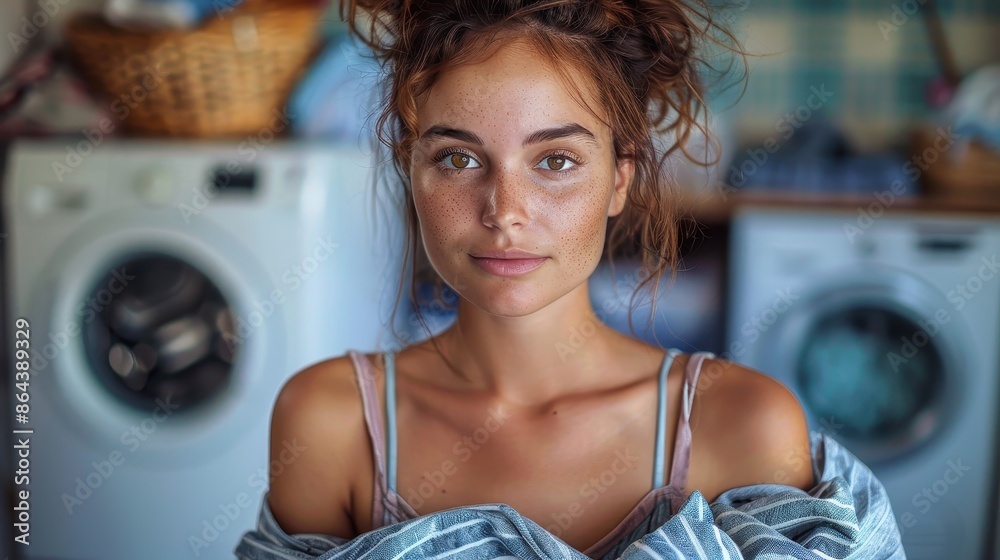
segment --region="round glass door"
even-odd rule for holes
[[[866,461],[884,460],[904,449],[912,449],[932,436],[940,426],[940,418],[945,407],[943,397],[947,372],[944,358],[935,338],[936,332],[929,332],[917,320],[893,309],[870,304],[837,307],[816,317],[806,334],[795,364],[795,380],[804,405],[831,435],[842,440]]]
[[[226,388],[232,376],[234,363],[239,352],[238,338],[233,335],[233,318],[230,305],[210,278],[187,262],[164,254],[141,254],[122,260],[99,279],[76,311],[83,317],[84,351],[94,374],[109,391],[125,402],[147,412],[165,401],[176,414],[210,400]]]

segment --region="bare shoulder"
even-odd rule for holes
[[[693,461],[705,467],[705,497],[710,501],[729,488],[764,483],[779,483],[809,490],[814,484],[813,479],[808,426],[804,410],[793,392],[778,380],[761,372],[724,359],[705,359],[700,374],[691,416]]]
[[[351,538],[357,534],[352,520],[351,503],[355,475],[358,471],[357,457],[366,447],[363,408],[352,362],[349,356],[345,355],[311,365],[291,376],[283,385],[276,399],[271,419],[270,440],[268,504],[277,522],[287,534],[317,533]]]

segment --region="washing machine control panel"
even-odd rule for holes
[[[57,186],[46,184],[37,184],[28,189],[21,201],[21,205],[30,216],[41,217],[62,210],[81,210],[86,208],[87,199],[87,190],[78,186]]]
[[[176,179],[170,169],[162,166],[157,166],[148,169],[140,174],[134,186],[134,191],[139,200],[152,205],[160,205],[169,204],[175,196],[176,186]]]

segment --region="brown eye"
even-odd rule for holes
[[[557,155],[544,156],[539,165],[544,169],[551,171],[567,171],[573,168],[578,164],[567,156]]]
[[[435,161],[440,163],[445,170],[455,171],[458,170],[469,170],[481,167],[478,161],[472,156],[462,152],[454,151],[436,157]]]

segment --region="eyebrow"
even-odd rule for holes
[[[485,142],[477,135],[469,131],[448,127],[441,125],[435,125],[426,130],[418,139],[418,141],[423,139],[450,138],[482,146]]]
[[[597,142],[594,134],[584,127],[576,123],[571,123],[564,125],[535,131],[526,137],[521,147],[533,144],[564,138],[577,137],[596,146]],[[438,125],[428,128],[417,140],[437,138],[450,138],[482,146],[486,143],[475,133],[465,130]]]
[[[574,123],[536,131],[530,134],[522,144],[522,148],[532,144],[544,142],[556,139],[571,137],[578,137],[597,146],[596,136],[581,125]]]

